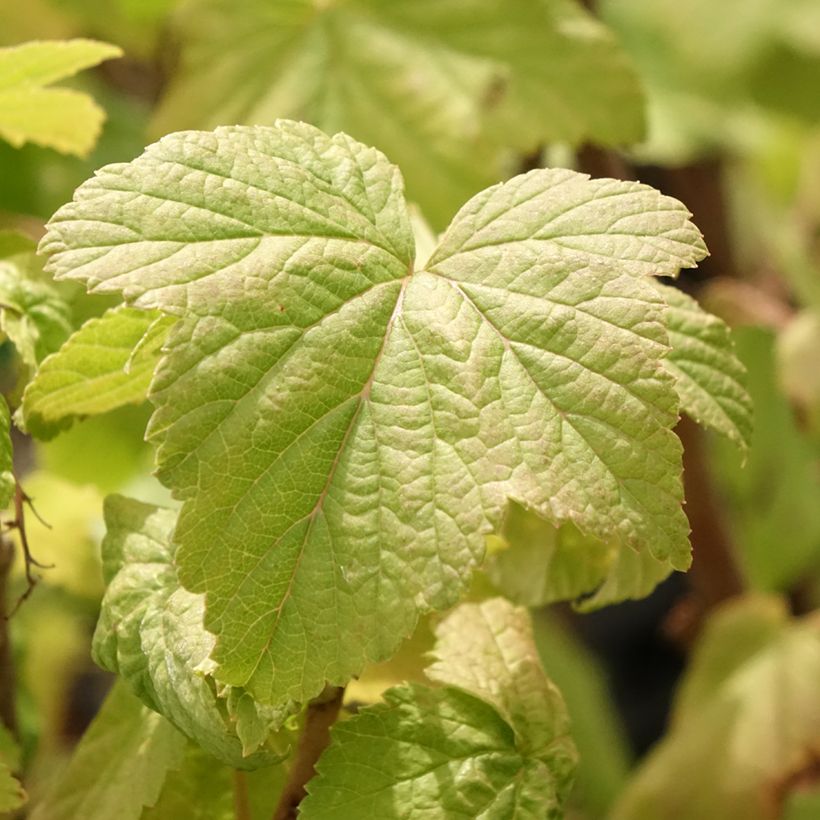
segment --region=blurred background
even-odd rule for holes
[[[755,406],[755,431],[748,455],[683,421],[687,500],[696,560],[692,572],[667,579],[649,597],[581,615],[566,603],[539,612],[536,625],[545,665],[569,703],[582,762],[571,811],[576,818],[607,817],[634,767],[668,729],[674,697],[706,618],[725,601],[741,593],[780,594],[791,612],[802,616],[820,603],[820,0],[605,0],[585,6],[562,0],[501,3],[450,0],[388,3],[285,0],[0,0],[0,47],[35,39],[89,37],[119,45],[125,54],[62,83],[90,93],[107,116],[95,148],[82,158],[30,144],[18,149],[0,139],[0,228],[16,228],[38,239],[47,218],[100,165],[135,158],[146,144],[170,131],[235,123],[269,123],[277,116],[306,119],[331,132],[340,129],[380,148],[405,171],[410,193],[435,230],[442,229],[465,198],[503,177],[541,165],[566,165],[596,175],[642,180],[685,202],[712,252],[698,270],[684,272],[679,285],[732,326]],[[167,498],[151,474],[152,454],[142,439],[150,409],[144,404],[88,419],[46,445],[15,439],[18,474],[48,528],[30,515],[28,538],[39,561],[54,566],[10,622],[11,650],[18,677],[18,718],[35,790],[81,735],[110,683],[90,662],[89,645],[103,588],[98,559],[102,497],[113,490],[156,502]],[[60,284],[73,328],[113,304]],[[22,362],[8,340],[0,346],[0,384],[13,406]],[[792,804],[793,817],[820,817],[817,803]],[[12,602],[25,585],[18,565],[7,598]]]

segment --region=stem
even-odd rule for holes
[[[690,539],[693,551],[693,563],[688,575],[692,592],[671,611],[664,630],[678,643],[685,647],[691,645],[699,633],[706,617],[711,610],[726,600],[743,593],[746,586],[744,574],[736,555],[734,544],[716,498],[708,467],[701,429],[689,417],[682,417],[676,429],[683,445],[684,485],[686,504],[685,508],[691,529]]]
[[[315,775],[315,764],[330,741],[330,728],[337,719],[342,703],[344,687],[327,687],[322,695],[310,703],[292,766],[278,805],[272,820],[294,820],[297,816],[298,806],[306,794],[306,784]]]
[[[678,426],[678,433],[684,446],[684,485],[686,500],[686,509],[692,531],[693,562],[691,576],[695,592],[706,607],[711,608],[727,599],[743,593],[745,582],[728,530],[717,503],[707,465],[702,432],[692,420],[684,416]]]
[[[252,816],[248,791],[247,777],[244,771],[238,770],[234,770],[234,798],[235,820],[251,820]]]
[[[13,658],[10,636],[9,623],[7,618],[1,617],[0,622],[0,720],[13,735],[17,736],[18,730],[16,711],[15,678]],[[0,612],[5,613],[7,607],[8,589],[8,584],[14,556],[14,547],[10,540],[4,536],[0,535]]]
[[[38,582],[39,577],[33,574],[33,567],[44,569],[52,568],[52,565],[45,565],[36,560],[31,551],[28,540],[25,521],[25,506],[28,505],[37,518],[43,523],[33,506],[31,497],[25,492],[16,478],[14,502],[15,518],[6,524],[8,530],[17,530],[24,557],[25,574],[27,585],[25,590],[18,599],[10,612],[6,613],[5,604],[3,607],[4,619],[7,620],[14,615],[21,605],[30,596]]]

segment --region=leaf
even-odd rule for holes
[[[159,478],[184,502],[175,534],[180,579],[187,589],[207,594],[206,628],[218,635],[215,676],[224,683],[244,687],[265,703],[305,702],[330,683],[344,683],[368,662],[389,657],[423,612],[452,606],[483,556],[485,534],[499,527],[509,497],[557,523],[570,519],[584,533],[623,544],[684,569],[690,560],[680,478],[680,444],[671,429],[678,416],[673,379],[663,369],[666,341],[661,294],[642,274],[673,274],[704,254],[703,242],[680,204],[636,183],[597,180],[569,171],[535,171],[485,191],[462,208],[423,271],[413,271],[414,248],[398,170],[379,153],[339,134],[331,138],[304,124],[281,121],[274,128],[230,128],[168,136],[129,165],[108,166],[79,189],[73,202],[56,212],[42,246],[57,277],[83,280],[95,292],[121,291],[131,304],[179,317],[152,385],[150,437],[158,445]]]
[[[35,807],[30,820],[111,820],[139,820],[144,807],[153,805],[160,793],[167,773],[181,764],[186,744],[185,739],[162,717],[141,704],[129,691],[124,682],[115,685],[99,712],[77,747],[67,767],[55,785]]]
[[[759,820],[780,816],[790,785],[798,782],[802,772],[812,775],[820,730],[820,718],[814,682],[820,674],[820,622],[814,617],[792,622],[781,600],[754,597],[729,603],[713,617],[698,647],[677,699],[671,730],[641,766],[612,815],[617,820],[668,818],[738,817]]]
[[[68,41],[31,42],[9,48],[0,48],[0,136],[18,149],[28,141],[66,153],[85,156],[94,146],[106,115],[88,95],[71,89],[47,87],[54,82],[72,76],[83,69],[123,54],[118,47],[90,40],[76,39]]]
[[[247,696],[230,691],[218,693],[208,674],[208,658],[215,640],[202,626],[204,599],[178,587],[170,538],[176,520],[176,512],[117,496],[108,496],[105,506],[107,533],[102,545],[104,573],[108,585],[93,643],[94,659],[104,668],[123,676],[140,699],[214,756],[235,767],[252,769],[278,761],[287,749],[287,738],[282,738],[282,749],[265,745],[272,729],[277,729],[292,710],[275,710],[258,706]]]
[[[480,817],[485,818],[562,818],[562,805],[572,781],[575,757],[563,700],[540,668],[527,614],[500,598],[479,604],[465,604],[456,609],[437,629],[436,661],[427,674],[444,685],[440,690],[406,683],[385,692],[385,703],[369,707],[331,730],[331,744],[317,763],[318,776],[308,783],[308,797],[301,803],[300,816],[308,820],[345,817],[418,818]]]
[[[599,540],[585,537],[569,522],[559,528],[518,504],[511,502],[505,517],[500,539],[488,557],[487,572],[492,581],[504,595],[516,603],[531,607],[541,606],[558,601],[574,600],[591,593],[603,582],[619,548],[616,544],[607,544]]]
[[[722,320],[702,310],[695,300],[675,288],[661,285],[668,308],[665,319],[671,350],[664,364],[675,377],[682,410],[699,423],[728,437],[745,451],[749,447],[752,431],[752,403],[746,388],[745,368],[735,355],[729,329]]]
[[[9,409],[5,399],[0,396],[0,510],[5,509],[11,501],[14,495],[16,487],[16,482],[13,470],[13,451],[10,436],[11,423]]]
[[[54,287],[33,277],[26,263],[33,255],[0,260],[0,328],[12,342],[25,365],[32,370],[48,355],[59,348],[71,332],[71,309]]]
[[[109,309],[100,318],[92,318],[73,334],[57,352],[47,358],[27,387],[23,397],[22,416],[27,431],[39,438],[49,438],[72,423],[75,418],[103,413],[128,403],[138,403],[145,400],[150,382],[159,359],[161,347],[173,322],[156,311],[142,311],[124,307]]]
[[[573,788],[568,798],[567,817],[594,818],[608,818],[611,805],[626,785],[631,767],[631,756],[625,732],[611,695],[609,678],[595,656],[562,615],[543,609],[533,615],[534,638],[542,664],[564,697],[571,724],[572,737],[578,751],[578,765]]]
[[[673,571],[669,561],[657,559],[647,551],[638,552],[629,547],[583,535],[572,523],[565,523],[558,527],[529,510],[513,502],[509,506],[500,538],[495,540],[487,562],[487,573],[499,591],[516,603],[531,607],[537,607],[560,601],[570,601],[580,611],[589,611],[626,600],[644,598]]]
[[[409,192],[436,226],[442,227],[466,198],[503,175],[510,148],[531,152],[540,144],[551,141],[624,143],[636,140],[643,132],[642,96],[637,78],[609,32],[575,4],[548,0],[418,0],[411,4],[372,0],[320,4],[307,0],[272,5],[264,0],[247,3],[239,17],[229,0],[195,0],[182,9],[177,20],[184,46],[181,69],[163,100],[153,129],[157,135],[181,128],[212,127],[225,123],[268,124],[279,116],[306,120],[330,133],[341,131],[385,151],[408,177]]]
[[[426,671],[430,679],[443,685],[456,686],[492,705],[515,733],[517,746],[522,752],[542,759],[549,758],[572,760],[574,752],[569,736],[569,724],[563,700],[557,688],[545,677],[534,642],[529,614],[525,609],[515,607],[503,598],[495,598],[476,604],[462,604],[447,616],[436,629],[436,643],[433,653],[434,661]]]

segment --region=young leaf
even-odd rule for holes
[[[0,49],[0,136],[16,147],[31,142],[66,153],[84,156],[89,152],[97,140],[105,115],[88,95],[71,89],[49,87],[53,82],[72,76],[81,70],[123,54],[117,46],[89,40],[76,39],[71,41],[32,42]]]
[[[212,680],[205,674],[214,639],[202,626],[203,598],[178,587],[170,538],[176,519],[176,512],[116,496],[109,496],[104,507],[107,531],[102,547],[105,578],[108,584],[93,644],[94,659],[104,668],[122,675],[140,698],[215,757],[235,767],[251,769],[278,761],[287,747],[287,739],[279,753],[264,745],[273,729],[278,729],[288,712],[258,706],[241,693],[224,692],[221,705]]]
[[[571,520],[584,532],[641,550],[682,569],[690,563],[686,520],[681,509],[680,446],[672,430],[678,411],[673,379],[663,368],[666,343],[661,293],[641,274],[673,274],[706,252],[682,205],[638,183],[597,180],[569,171],[535,171],[489,189],[466,204],[422,271],[413,271],[413,241],[398,171],[381,154],[341,134],[330,137],[307,125],[282,120],[274,126],[172,134],[130,164],[104,167],[51,221],[42,246],[57,277],[84,281],[95,292],[121,292],[132,304],[179,316],[152,387],[151,439],[158,445],[159,478],[184,502],[175,534],[180,579],[189,590],[207,594],[206,627],[218,635],[215,676],[268,702],[304,701],[391,654],[422,612],[452,605],[482,557],[485,533],[498,527],[509,497],[555,522]]]
[[[802,621],[791,621],[781,600],[752,597],[731,603],[717,613],[701,640],[678,698],[670,732],[641,766],[612,815],[618,820],[636,820],[675,817],[684,820],[708,817],[740,817],[757,820],[780,816],[788,794],[788,784],[799,782],[802,773],[812,778],[815,770],[814,757],[820,741],[820,710],[817,705],[815,682],[820,674],[820,623],[814,615]]]
[[[302,802],[300,816],[308,820],[344,817],[414,818],[479,817],[485,818],[532,817],[563,817],[561,808],[572,781],[575,756],[562,697],[541,671],[526,611],[515,608],[501,598],[478,604],[461,605],[437,629],[436,660],[427,675],[444,686],[440,689],[406,684],[386,691],[385,703],[364,709],[357,716],[333,727],[331,745],[318,761],[318,776],[308,784],[308,797]]]
[[[10,435],[11,425],[10,412],[5,399],[0,395],[0,510],[4,510],[11,501],[15,493],[16,483],[13,471],[13,450]]]
[[[420,0],[408,4],[385,0],[355,0],[341,4],[296,0],[283,5],[259,0],[246,4],[240,17],[229,0],[198,0],[188,3],[178,22],[184,45],[182,68],[162,103],[155,125],[157,135],[181,128],[211,127],[228,122],[247,124],[269,123],[278,117],[304,119],[331,133],[339,130],[385,151],[407,175],[410,193],[437,227],[443,226],[465,199],[502,176],[503,154],[513,147],[529,152],[549,141],[625,143],[640,139],[643,129],[643,102],[638,80],[609,32],[575,4],[546,0]]]
[[[0,259],[0,328],[15,346],[24,364],[33,371],[45,357],[59,348],[71,332],[71,313],[68,304],[52,286],[33,277],[26,263],[26,257],[12,257],[5,260]]]
[[[125,683],[120,682],[115,685],[98,714],[78,745],[68,766],[53,787],[35,807],[30,820],[111,820],[139,820],[144,807],[153,805],[160,793],[167,773],[181,764],[186,745],[185,739],[162,717],[141,704],[129,691]]]
[[[124,307],[108,310],[103,316],[89,320],[69,338],[60,350],[46,359],[25,391],[22,404],[22,417],[26,430],[36,437],[47,439],[71,424],[74,418],[103,413],[127,403],[136,403],[144,400],[160,355],[160,349],[174,320],[155,311],[142,311]]]
[[[675,377],[682,410],[699,423],[725,435],[745,450],[749,446],[752,429],[752,403],[746,388],[746,370],[735,355],[729,329],[722,320],[702,310],[695,300],[673,287],[659,285],[662,289],[668,308],[665,319],[671,350],[664,364]]]

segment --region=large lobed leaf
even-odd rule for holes
[[[489,820],[508,818],[558,818],[572,782],[576,759],[563,699],[540,667],[527,613],[500,599],[459,606],[438,627],[434,662],[427,675],[443,687],[439,689],[409,683],[387,690],[384,703],[363,710],[359,715],[334,727],[330,746],[317,764],[318,776],[308,784],[309,797],[301,804],[300,815],[306,819],[367,817],[413,819],[419,818],[480,817]]]
[[[53,83],[106,60],[121,56],[122,51],[116,46],[89,40],[31,42],[0,49],[0,136],[17,148],[28,142],[83,157],[93,148],[106,115],[87,94],[71,89],[49,87]]]
[[[673,273],[704,255],[703,243],[681,204],[637,183],[597,180],[564,169],[535,171],[489,189],[466,203],[422,270],[413,271],[413,240],[398,171],[380,153],[339,134],[331,138],[305,124],[281,121],[274,127],[237,127],[172,135],[131,163],[103,168],[52,219],[42,246],[57,277],[82,280],[94,291],[122,293],[131,304],[179,316],[153,384],[150,436],[158,446],[159,477],[184,502],[175,534],[180,579],[188,589],[207,594],[206,627],[218,635],[215,676],[269,702],[302,701],[392,653],[423,611],[451,606],[482,556],[485,534],[499,527],[509,497],[555,523],[570,520],[583,532],[684,569],[690,560],[682,498],[675,381],[665,368],[664,295],[644,275]]]
[[[306,120],[328,132],[343,131],[386,152],[407,175],[410,196],[419,202],[437,227],[442,227],[467,197],[501,177],[511,148],[530,152],[549,141],[625,143],[641,138],[643,126],[643,99],[636,75],[606,28],[573,2],[558,0],[415,0],[411,3],[388,0],[349,0],[343,3],[297,0],[281,3],[252,0],[238,16],[231,0],[192,0],[180,11],[178,26],[183,48],[181,69],[163,101],[154,127],[158,135],[178,128],[213,127],[222,123],[263,124],[282,116]]]

